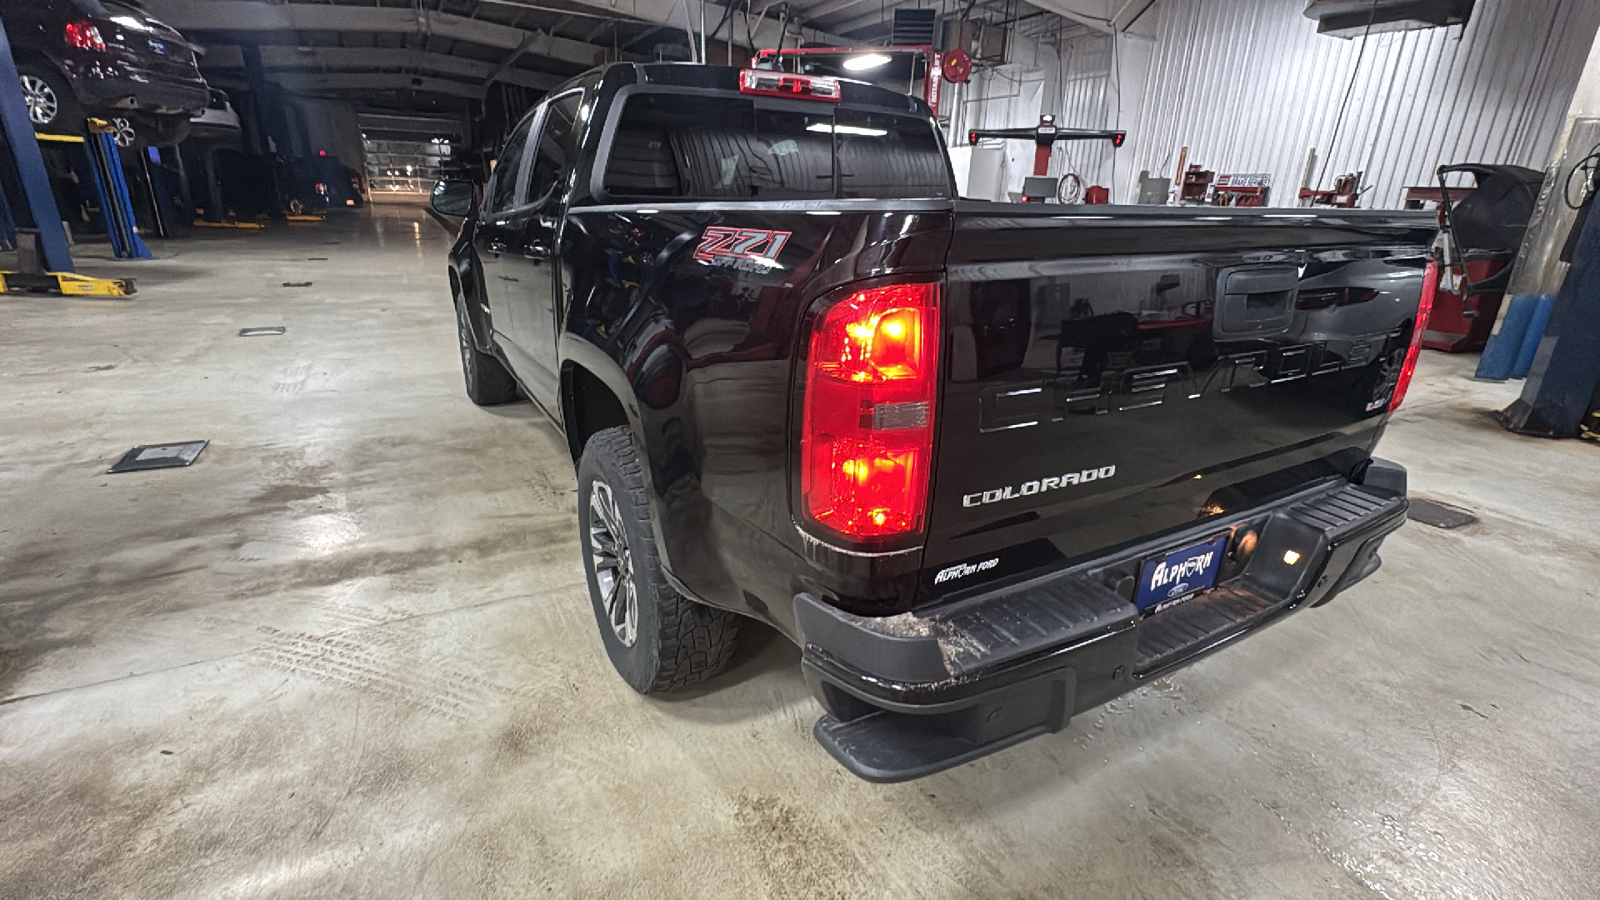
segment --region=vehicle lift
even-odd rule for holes
[[[1115,148],[1121,148],[1126,138],[1126,131],[1109,130],[1069,129],[1057,127],[1054,115],[1041,115],[1039,124],[1032,128],[972,129],[968,131],[968,145],[975,145],[982,139],[1032,140],[1036,147],[1033,178],[1048,178],[1049,160],[1055,143],[1069,141],[1109,140]],[[1109,196],[1096,195],[1096,188],[1090,188],[1085,199],[1091,204],[1109,202]],[[1044,202],[1044,197],[1025,190],[1025,202]],[[1052,187],[1051,196],[1056,193]]]
[[[1546,437],[1586,437],[1600,440],[1600,318],[1600,198],[1600,168],[1590,173],[1588,190],[1560,257],[1571,264],[1541,336],[1520,398],[1495,415],[1505,429],[1518,433]]]
[[[56,203],[42,155],[22,93],[8,36],[0,23],[0,128],[11,156],[20,189],[32,227],[19,227],[8,208],[3,218],[11,233],[0,235],[0,240],[20,251],[24,271],[0,272],[0,294],[25,291],[77,296],[122,297],[134,292],[133,281],[94,278],[75,274],[65,228]],[[122,186],[117,198],[133,241],[123,246],[142,250],[144,258],[150,255],[131,227],[132,210],[119,165],[112,165],[116,185]],[[113,217],[103,185],[100,191],[109,226]],[[97,134],[96,138],[110,144],[110,135]],[[111,144],[110,162],[116,163],[115,146]],[[68,136],[65,141],[85,141]],[[114,249],[118,239],[113,227]]]

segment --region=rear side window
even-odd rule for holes
[[[939,137],[929,121],[910,116],[866,112],[817,103],[815,111],[798,111],[792,106],[771,107],[748,98],[639,93],[627,98],[611,141],[602,184],[611,197],[664,198],[699,200],[773,200],[847,197],[898,198],[944,198],[951,192]]]
[[[542,203],[568,175],[576,160],[577,140],[575,122],[582,99],[582,93],[572,93],[557,99],[550,104],[544,118],[524,201],[528,203]]]

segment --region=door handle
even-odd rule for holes
[[[503,254],[508,249],[507,245],[503,240],[495,239],[489,242],[487,249],[492,253],[496,255]]]
[[[537,242],[528,245],[525,250],[524,255],[528,260],[539,261],[549,259],[553,254],[551,250],[547,245]]]

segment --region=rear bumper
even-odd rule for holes
[[[204,109],[209,99],[206,83],[197,72],[191,77],[160,73],[115,62],[96,60],[87,64],[64,59],[62,67],[81,103],[90,114],[119,111],[155,114],[192,115]]]
[[[819,742],[848,769],[866,780],[889,782],[923,777],[1063,727],[1072,715],[1094,707],[1304,607],[1321,605],[1378,569],[1381,541],[1404,523],[1407,506],[1403,468],[1375,460],[1362,485],[1342,483],[1321,486],[1224,522],[1213,521],[1064,571],[927,610],[886,618],[855,617],[805,594],[796,597],[796,616],[804,647],[802,665],[809,685],[827,710],[813,730]],[[1157,552],[1208,539],[1224,532],[1257,534],[1254,554],[1238,553],[1235,540],[1217,589],[1153,615],[1141,616],[1131,601],[1132,582],[1142,561]]]

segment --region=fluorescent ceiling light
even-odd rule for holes
[[[844,69],[854,72],[865,71],[878,68],[890,62],[891,58],[887,55],[876,53],[870,53],[847,58],[842,64]]]
[[[833,125],[823,122],[817,122],[808,126],[807,130],[813,132],[875,137],[887,136],[887,130],[883,129],[846,125]]]

